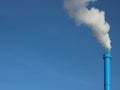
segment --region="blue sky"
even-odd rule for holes
[[[67,14],[63,8],[63,0],[1,0],[0,3],[0,90],[89,90],[103,90],[103,61],[102,56],[105,51],[105,49],[99,44],[89,28],[83,25],[79,27],[75,25],[74,20],[70,19]],[[110,34],[112,42],[112,52],[111,50],[112,56],[111,70],[112,78],[112,90],[120,90],[120,72],[119,68],[120,64],[119,56],[120,48],[119,49],[120,43],[120,32],[119,28],[120,12],[119,13],[120,4],[119,6],[120,1],[116,0],[116,2],[113,0],[98,0],[97,2],[91,5],[96,7],[106,12],[106,20],[110,23],[111,27]]]

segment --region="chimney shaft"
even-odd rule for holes
[[[111,85],[110,80],[110,68],[111,56],[110,52],[106,52],[103,56],[104,62],[104,90],[110,90],[110,83]]]

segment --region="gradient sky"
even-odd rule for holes
[[[65,11],[63,7],[63,0],[1,0],[0,3],[0,90],[103,90],[104,83],[103,82],[103,53],[107,51],[99,44],[89,28],[84,25],[80,26],[79,27],[75,25],[74,20],[70,19]],[[108,21],[111,26],[110,34],[112,42],[112,63],[111,67],[112,79],[112,90],[120,90],[120,68],[119,70],[120,64],[119,56],[120,50],[120,32],[119,28],[120,24],[119,25],[120,15],[120,0],[98,0],[97,2],[90,5],[96,7],[106,12],[106,21]]]

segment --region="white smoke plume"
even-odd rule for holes
[[[64,0],[64,6],[65,10],[69,13],[70,17],[73,18],[78,25],[84,24],[91,28],[93,32],[102,46],[104,46],[109,52],[111,48],[111,41],[108,33],[110,29],[110,25],[105,21],[105,13],[104,11],[100,11],[100,10],[94,7],[93,7],[89,9],[87,7],[90,2],[94,2],[96,0]]]

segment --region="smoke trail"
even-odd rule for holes
[[[96,0],[64,0],[64,6],[65,10],[67,10],[71,18],[73,18],[78,25],[84,24],[90,27],[97,38],[101,45],[105,47],[109,52],[111,48],[111,41],[108,33],[110,29],[110,25],[105,21],[105,13],[104,11],[100,11],[100,10],[94,7],[93,7],[90,9],[87,8],[87,4],[88,6],[89,2],[93,2]]]

